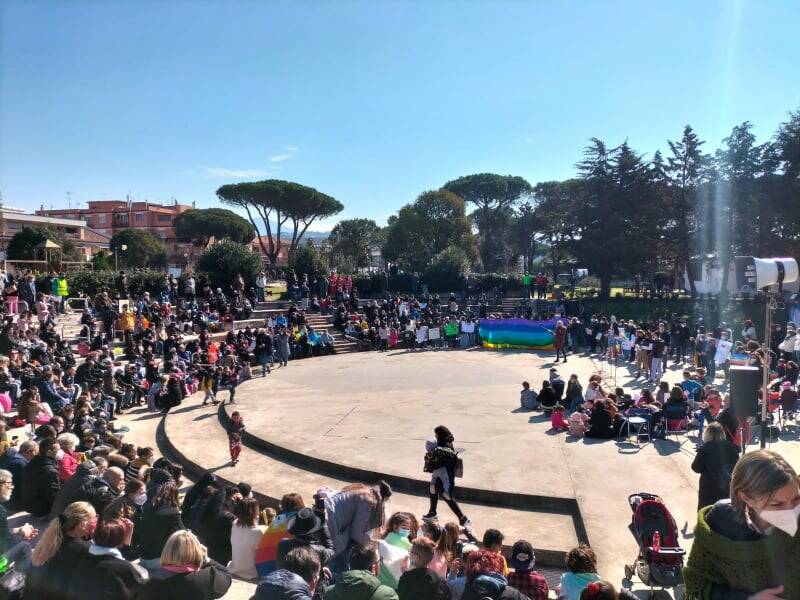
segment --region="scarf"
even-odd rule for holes
[[[198,572],[199,568],[193,565],[171,565],[167,564],[161,566],[162,569],[169,572],[178,574]]]
[[[686,588],[685,600],[710,600],[713,586],[717,585],[753,594],[766,588],[785,585],[784,598],[800,598],[800,570],[796,565],[800,564],[800,533],[793,538],[778,530],[758,541],[733,541],[712,531],[706,522],[706,516],[712,507],[705,507],[698,513],[698,521],[694,531],[695,538],[684,573]]]

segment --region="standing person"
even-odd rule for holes
[[[558,363],[561,355],[563,355],[563,361],[567,363],[566,348],[566,338],[567,330],[562,321],[560,319],[557,323],[554,334],[554,340],[553,345],[556,352],[556,358],[555,363]]]
[[[285,327],[281,327],[274,341],[276,345],[276,349],[280,365],[283,367],[287,366],[291,350],[290,349],[290,337]]]
[[[430,440],[426,441],[425,471],[431,473],[429,496],[430,504],[428,513],[422,517],[426,520],[433,521],[438,520],[437,511],[439,493],[459,520],[459,524],[463,527],[468,527],[471,523],[461,510],[454,498],[456,469],[459,460],[453,444],[454,436],[447,427],[440,425],[434,429],[435,441]]]
[[[128,285],[127,276],[123,270],[120,270],[115,280],[115,289],[120,298],[124,299],[128,297]]]
[[[700,474],[698,509],[715,504],[719,500],[729,497],[731,475],[739,457],[739,449],[727,439],[722,425],[716,422],[711,422],[705,430],[703,436],[704,443],[698,450],[692,465],[692,470]]]
[[[800,570],[797,566],[800,555],[800,538],[797,534],[800,511],[800,487],[797,473],[787,461],[777,453],[765,449],[747,452],[739,461],[731,474],[730,501],[723,500],[699,511],[693,544],[684,572],[687,600],[711,598],[743,598],[759,600],[774,600],[800,598]]]
[[[242,432],[246,429],[242,417],[238,411],[234,411],[231,415],[231,419],[227,426],[227,430],[229,443],[229,448],[231,459],[231,465],[234,466],[238,463],[242,445],[241,442],[241,438]]]
[[[58,313],[66,315],[67,301],[69,294],[68,280],[65,273],[62,270],[54,281],[54,285],[55,289],[54,296],[57,300],[56,308]]]
[[[653,383],[657,383],[660,381],[663,374],[663,370],[664,358],[666,350],[666,345],[659,330],[653,333],[651,342],[650,363],[650,381]]]
[[[265,377],[267,373],[270,373],[270,363],[272,362],[273,350],[273,341],[272,337],[266,329],[261,328],[256,335],[254,353],[258,362],[262,369],[262,377]]]
[[[259,302],[265,302],[265,292],[267,285],[267,278],[265,272],[261,271],[257,277],[255,282],[257,293],[257,297]]]

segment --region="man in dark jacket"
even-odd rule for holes
[[[258,586],[255,594],[250,600],[311,600],[319,581],[321,566],[317,553],[309,547],[303,546],[291,550],[284,559],[284,567],[275,571],[264,578]]]
[[[77,500],[81,499],[81,489],[90,481],[97,478],[100,474],[97,464],[92,460],[88,459],[79,464],[74,475],[64,482],[53,503],[50,514],[51,518],[55,518],[64,511],[68,505]]]
[[[7,504],[8,509],[15,512],[21,509],[22,477],[23,468],[38,454],[39,447],[37,443],[31,440],[27,440],[20,445],[18,449],[8,448],[0,459],[0,468],[8,470],[12,475],[14,489]]]
[[[414,540],[409,555],[409,569],[401,575],[398,585],[398,595],[400,600],[450,600],[451,593],[446,581],[440,577],[433,571],[427,567],[433,558],[435,550],[435,542],[423,537]]]
[[[348,554],[351,570],[340,574],[335,585],[326,591],[325,600],[398,600],[398,595],[393,589],[381,583],[377,576],[380,566],[380,560],[375,544],[371,542],[353,545]]]
[[[84,501],[90,503],[94,508],[98,515],[101,515],[107,506],[117,497],[121,494],[124,489],[124,472],[118,467],[109,467],[101,478],[91,478],[79,489],[78,494],[77,501]]]
[[[39,453],[23,468],[21,485],[22,489],[22,507],[34,517],[39,518],[46,517],[49,513],[56,496],[61,487],[56,454],[60,452],[60,447],[55,438],[46,438],[40,442]]]

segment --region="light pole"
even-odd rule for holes
[[[119,270],[118,264],[118,260],[119,252],[128,250],[127,249],[127,245],[126,244],[122,244],[114,253],[115,259],[115,271]]]
[[[188,271],[189,267],[189,256],[190,256],[188,252],[186,252],[185,254],[184,252],[185,264],[185,270]]]

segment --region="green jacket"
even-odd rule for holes
[[[707,514],[714,507],[708,506],[699,511],[697,524],[694,531],[694,540],[684,573],[686,587],[685,598],[689,600],[710,600],[713,586],[718,585],[734,590],[754,593],[782,582],[785,587],[782,597],[788,599],[800,598],[800,569],[795,565],[800,565],[800,532],[793,539],[781,531],[777,531],[758,541],[733,541],[711,530],[706,521]]]
[[[398,594],[389,587],[384,585],[373,575],[369,572],[361,570],[354,570],[342,573],[336,584],[325,593],[324,600],[398,600]]]

